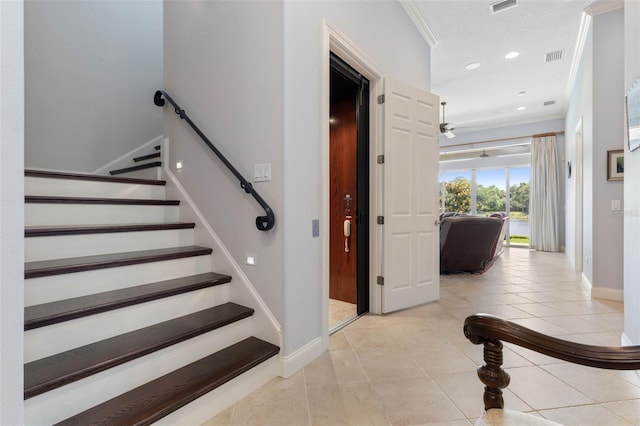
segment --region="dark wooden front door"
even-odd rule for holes
[[[368,216],[369,190],[368,163],[369,159],[368,116],[368,82],[336,57],[332,57],[330,80],[330,199],[330,298],[357,304],[358,315],[368,311]]]

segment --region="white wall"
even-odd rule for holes
[[[607,161],[607,150],[623,149],[623,82],[622,67],[624,55],[623,48],[623,9],[593,16],[581,63],[572,92],[566,118],[566,158],[576,164],[575,131],[581,117],[583,121],[583,275],[592,285],[592,296],[616,299],[621,299],[623,295],[623,212],[611,211],[611,200],[624,200],[623,182],[606,181]],[[566,250],[571,260],[575,262],[576,182],[573,178],[566,195]],[[623,211],[628,208],[622,203]]]
[[[625,209],[627,213],[624,217],[624,301],[625,305],[624,338],[625,342],[636,345],[640,344],[640,294],[640,263],[637,258],[640,250],[640,197],[636,182],[640,182],[640,151],[629,152],[625,150],[625,172],[624,191]],[[640,76],[640,51],[638,47],[640,43],[640,2],[632,1],[625,1],[624,20],[624,39],[625,51],[624,72],[624,86],[625,92]]]
[[[162,1],[39,1],[32,0],[25,3],[25,165],[32,167],[91,172],[161,134],[162,130],[162,112],[152,103],[154,91],[162,86]]]
[[[23,1],[0,1],[0,200],[0,425],[23,425],[23,336],[23,246],[24,183],[23,160],[24,134],[24,86]]]
[[[272,181],[254,185],[275,211],[277,223],[273,230],[265,233],[256,231],[253,221],[260,212],[253,200],[240,190],[237,183],[201,145],[191,131],[177,119],[171,108],[165,107],[164,131],[171,139],[172,170],[191,195],[283,327],[285,356],[321,336],[327,325],[322,324],[321,240],[311,236],[311,220],[321,217],[321,182],[322,112],[322,71],[323,17],[327,19],[351,39],[366,56],[389,77],[428,90],[430,81],[430,55],[428,47],[398,2],[198,2],[187,2],[164,2],[164,87],[245,176],[252,177],[254,164],[271,163]],[[258,266],[244,266],[245,253],[257,254]],[[179,172],[173,169],[176,160],[185,164]]]
[[[311,237],[311,219],[321,218],[321,179],[322,129],[329,124],[322,122],[322,56],[323,18],[325,18],[352,41],[358,48],[385,76],[426,90],[430,89],[430,49],[397,1],[373,2],[341,1],[293,2],[284,2],[285,92],[284,202],[286,218],[284,224],[285,240],[284,263],[285,291],[285,353],[290,353],[321,335],[327,325],[321,323],[322,290],[321,239]],[[372,110],[379,106],[372,104]]]
[[[577,165],[575,145],[575,130],[582,118],[583,138],[583,230],[583,270],[585,277],[592,281],[592,262],[586,262],[585,258],[592,259],[591,227],[592,223],[592,176],[593,114],[593,45],[592,28],[590,28],[587,36],[583,53],[571,94],[565,120],[565,161],[571,161],[573,165],[573,175],[566,186],[565,207],[565,251],[575,265],[576,211],[575,207],[576,193],[576,177],[575,173]]]
[[[284,101],[283,2],[227,2],[189,1],[191,2],[164,2],[164,88],[245,178],[252,181],[254,164],[270,163],[272,181],[253,184],[276,214],[276,227],[269,232],[256,230],[255,217],[265,213],[254,200],[240,188],[239,183],[191,130],[174,112],[168,102],[164,109],[164,132],[170,139],[171,168],[230,252],[281,324],[284,320],[283,234],[286,214],[284,210],[283,117]],[[257,265],[252,267],[244,265],[245,254],[257,255]],[[182,170],[175,170],[175,161],[183,161]]]
[[[623,224],[624,202],[621,211],[611,211],[611,200],[624,200],[623,187],[624,183],[620,181],[607,181],[607,150],[624,149],[624,86],[623,75],[624,53],[624,13],[623,8],[595,16],[593,20],[593,179],[593,201],[591,206],[593,221],[592,231],[593,235],[592,257],[593,261],[592,294],[598,296],[602,289],[615,289],[622,299],[623,277]],[[615,293],[608,292],[613,298]]]

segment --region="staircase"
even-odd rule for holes
[[[25,176],[25,339],[24,391],[26,424],[112,425],[149,424],[161,420],[171,424],[201,422],[216,414],[210,399],[234,393],[236,399],[249,389],[252,374],[272,378],[279,347],[255,337],[254,309],[232,302],[232,276],[212,272],[212,248],[194,245],[195,223],[179,222],[179,201],[165,199],[165,181],[26,170]]]
[[[129,177],[152,179],[156,179],[159,175],[161,171],[162,162],[161,161],[161,145],[154,146],[152,151],[147,154],[138,156],[133,158],[131,164],[126,167],[108,171],[110,175],[125,175]]]

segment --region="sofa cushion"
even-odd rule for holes
[[[500,236],[504,219],[473,216],[457,216],[442,219],[440,227],[440,267],[442,273],[455,272],[482,272],[491,265],[496,251],[496,245]]]

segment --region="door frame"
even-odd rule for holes
[[[582,273],[584,256],[583,249],[583,192],[584,188],[583,175],[583,152],[584,146],[583,119],[581,117],[575,130],[575,150],[576,154],[575,165],[575,227],[575,261],[575,271]]]
[[[323,43],[321,51],[322,81],[321,121],[322,125],[321,168],[322,193],[321,218],[321,248],[322,313],[321,324],[323,348],[327,349],[329,337],[328,322],[329,288],[329,262],[330,238],[328,225],[330,218],[330,193],[329,189],[330,161],[329,151],[330,145],[329,111],[330,107],[330,52],[334,53],[358,72],[369,80],[369,102],[370,106],[369,119],[369,142],[370,146],[369,163],[370,190],[369,209],[369,234],[370,238],[369,251],[370,264],[369,269],[369,311],[373,313],[381,313],[381,292],[375,283],[375,277],[381,274],[382,256],[381,244],[382,240],[382,228],[376,225],[375,217],[382,211],[382,202],[381,191],[383,180],[382,169],[376,165],[377,155],[382,151],[382,108],[376,108],[378,96],[384,93],[383,73],[359,50],[355,44],[336,27],[325,19],[323,23]]]

